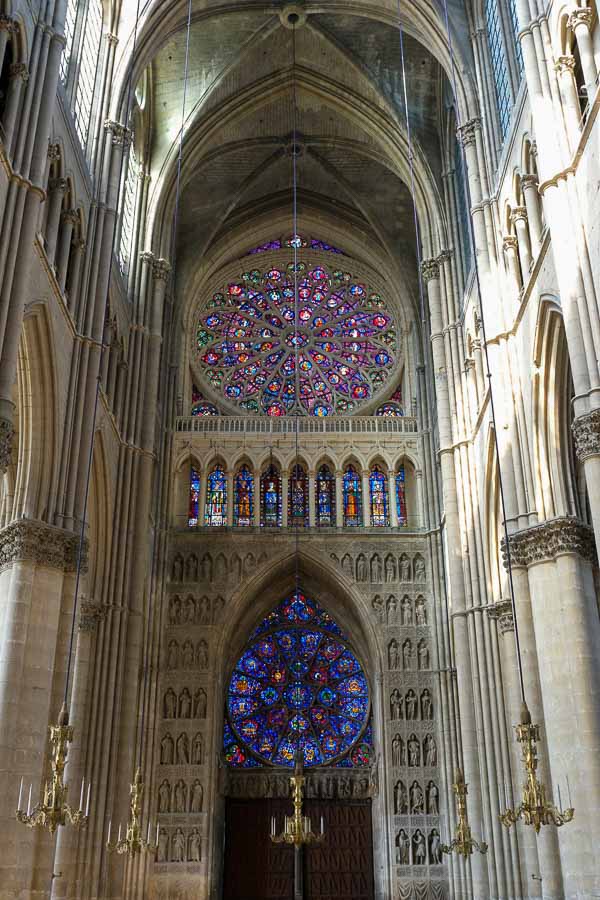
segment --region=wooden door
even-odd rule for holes
[[[305,900],[374,900],[374,882],[371,807],[371,800],[353,802],[313,800],[307,802],[307,812],[311,817],[314,825],[318,827],[323,815],[326,837],[322,844],[311,848],[305,853]]]
[[[224,884],[223,900],[293,900],[294,870],[294,854],[292,848],[273,844],[269,838],[271,818],[274,814],[281,829],[284,815],[290,814],[290,802],[283,800],[248,800],[228,799],[226,806],[226,822]]]

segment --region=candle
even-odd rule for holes
[[[508,796],[507,783],[505,779],[504,784],[504,789],[505,805],[505,809],[508,810],[509,806],[508,800]]]
[[[121,823],[119,823],[119,827],[118,834],[117,843],[120,843],[121,839]]]
[[[32,788],[32,784],[30,784],[28,799],[27,812],[27,816],[30,816],[31,806]]]
[[[156,840],[155,842],[158,847],[159,833],[159,823],[157,820],[156,829]]]
[[[110,818],[109,821],[108,831],[107,838],[107,844],[110,844],[111,831],[112,825],[112,821]]]
[[[91,781],[88,785],[87,795],[86,806],[86,814],[85,812],[86,818],[87,818],[89,814],[90,798],[91,784]]]
[[[80,794],[80,798],[79,809],[81,812],[83,809],[83,802],[84,788],[85,780],[86,779],[82,778]]]
[[[561,812],[562,814],[562,802],[561,797],[560,786],[558,783],[557,787],[558,791],[558,795],[559,803],[558,802],[559,809]]]
[[[151,823],[149,819],[147,831],[147,838],[146,840],[148,845],[150,842]]]
[[[19,792],[18,803],[17,808],[19,812],[21,809],[22,792],[23,786],[23,775],[21,778]]]
[[[569,780],[567,774],[566,778],[568,797],[569,808],[572,808],[572,804],[570,790]]]
[[[320,832],[322,836],[324,833],[324,823],[323,816],[321,816],[320,821]]]

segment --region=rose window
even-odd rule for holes
[[[246,411],[281,416],[300,411],[316,416],[349,413],[368,403],[378,393],[395,367],[396,331],[394,320],[382,297],[344,271],[330,271],[320,264],[310,267],[301,262],[297,264],[298,299],[296,305],[294,264],[262,272],[257,269],[244,273],[240,281],[228,285],[224,293],[215,293],[200,319],[197,330],[197,359],[208,384],[227,401]]]

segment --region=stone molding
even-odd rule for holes
[[[66,193],[69,187],[69,184],[67,179],[63,177],[59,177],[50,180],[49,184],[49,188],[51,192]]]
[[[562,55],[557,58],[554,65],[555,70],[558,74],[562,74],[569,71],[572,73],[574,72],[575,64],[575,58],[571,55]]]
[[[113,145],[122,145],[125,147],[129,146],[133,137],[132,131],[124,125],[116,121],[110,119],[106,119],[104,125],[105,131],[112,133],[112,141]]]
[[[69,224],[76,226],[79,222],[79,216],[77,210],[73,209],[69,209],[61,211],[61,219],[64,223]]]
[[[577,457],[582,462],[588,458],[593,456],[600,455],[600,409],[597,409],[576,418],[572,424],[572,429]]]
[[[527,210],[525,206],[517,206],[512,209],[511,216],[511,221],[514,223],[521,219],[527,221]]]
[[[365,799],[376,796],[379,791],[377,769],[376,763],[373,767],[365,767],[352,770],[328,770],[325,774],[307,772],[305,795],[307,799]],[[278,770],[270,774],[242,772],[225,768],[225,792],[226,796],[252,799],[273,798],[288,799],[290,795],[290,781],[291,771]]]
[[[575,554],[596,566],[597,560],[594,533],[592,529],[575,517],[558,517],[536,526],[513,533],[509,538],[510,542],[511,565],[525,567],[539,562],[550,561],[563,554]],[[505,568],[507,568],[506,542],[503,537],[501,547]]]
[[[171,264],[166,260],[161,258],[153,262],[152,270],[154,279],[157,280],[167,281],[171,270]]]
[[[503,244],[502,246],[504,251],[507,252],[511,250],[518,250],[518,242],[516,237],[510,235],[503,238]]]
[[[567,19],[567,28],[574,32],[578,25],[584,25],[590,30],[592,19],[592,9],[588,7],[583,7],[577,9],[570,13]]]
[[[15,432],[12,422],[5,418],[0,418],[0,473],[4,473],[10,464],[12,455],[12,449]]]
[[[522,186],[527,187],[535,187],[537,190],[539,183],[539,181],[537,176],[533,174],[525,174],[521,176],[521,182]]]
[[[79,631],[87,633],[92,633],[96,630],[98,623],[106,618],[107,610],[106,606],[87,600],[81,600],[80,604],[79,627]]]
[[[457,137],[462,146],[466,147],[476,142],[476,134],[481,128],[481,119],[478,117],[474,117],[463,124],[456,129],[457,133]]]
[[[421,264],[421,271],[423,279],[426,283],[434,279],[439,279],[439,260],[431,258],[433,259],[424,260]]]
[[[61,149],[60,144],[49,142],[48,147],[47,156],[51,163],[52,162],[59,161],[61,158]]]
[[[79,547],[79,536],[72,532],[52,526],[36,520],[22,519],[12,523],[0,531],[0,571],[18,561],[30,561],[40,566],[61,570],[66,573],[75,571],[77,567],[77,559]],[[88,542],[85,540],[83,550],[82,571],[86,571]]]
[[[502,634],[514,631],[514,618],[512,602],[506,599],[500,599],[493,604],[487,611],[489,618],[496,620]]]
[[[0,17],[0,32],[3,31],[9,34],[18,33],[19,27],[17,20],[11,16],[3,14]]]

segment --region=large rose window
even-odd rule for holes
[[[239,282],[229,284],[224,292],[213,296],[199,322],[197,332],[197,359],[209,384],[228,401],[249,412],[280,416],[299,411],[318,416],[352,412],[370,401],[380,390],[392,372],[395,363],[396,333],[394,321],[382,297],[344,271],[330,271],[322,265],[309,266],[302,262],[297,264],[298,299],[296,306],[294,264],[261,272],[257,269],[244,273]]]
[[[293,766],[297,748],[302,750],[306,766],[341,763],[352,767],[369,764],[371,753],[371,737],[368,723],[370,708],[368,684],[362,668],[336,623],[318,604],[298,591],[287,598],[268,616],[254,632],[245,651],[237,663],[230,680],[227,699],[228,722],[225,729],[224,750],[228,763],[235,766],[265,764]]]

